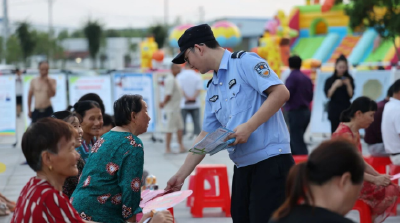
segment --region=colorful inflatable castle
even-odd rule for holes
[[[338,56],[342,54],[347,57],[351,65],[356,65],[367,62],[387,62],[396,61],[395,50],[393,43],[386,41],[382,41],[376,31],[371,28],[362,31],[358,30],[353,31],[348,27],[349,23],[349,18],[345,13],[344,9],[346,6],[342,4],[334,4],[336,0],[325,0],[322,5],[319,1],[315,1],[311,5],[311,1],[307,1],[307,5],[295,7],[292,11],[289,20],[289,27],[299,32],[298,37],[292,39],[291,46],[291,54],[296,54],[306,61],[311,59],[315,61],[319,61],[324,65],[332,65]],[[378,7],[374,7],[375,14],[384,16],[384,10]]]

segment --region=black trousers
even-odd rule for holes
[[[234,173],[232,185],[231,214],[234,223],[264,223],[268,222],[274,211],[284,202],[285,196],[285,185],[287,176],[290,169],[295,163],[291,154],[283,154],[262,161],[256,164],[240,168],[234,167]]]
[[[44,109],[35,109],[32,113],[32,123],[34,123],[38,121],[40,119],[44,118],[49,117],[54,113],[53,110],[52,106],[50,106]]]
[[[307,145],[304,141],[304,135],[309,124],[311,116],[311,111],[307,108],[302,108],[294,110],[288,111],[288,115],[290,134],[290,140],[291,150],[293,155],[307,155],[308,153]]]

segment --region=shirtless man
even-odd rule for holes
[[[49,65],[47,61],[39,62],[39,68],[40,76],[35,78],[31,80],[28,96],[28,116],[32,119],[32,123],[34,123],[41,118],[50,117],[53,112],[53,110],[50,99],[56,94],[56,80],[48,77]],[[33,112],[31,111],[32,95],[35,99],[35,106]]]

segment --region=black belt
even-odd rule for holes
[[[389,155],[394,156],[400,155],[400,153],[393,153]]]

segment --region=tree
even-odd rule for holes
[[[6,63],[9,64],[13,64],[17,66],[19,65],[17,64],[21,61],[22,55],[21,49],[18,38],[15,35],[11,35],[7,40],[6,44],[7,46],[6,52],[5,53],[2,44],[0,44],[0,54],[6,58]],[[2,42],[3,38],[4,37],[0,37],[0,42]]]
[[[76,30],[69,36],[72,38],[84,38],[85,36],[82,30]]]
[[[49,54],[50,48],[54,49],[54,45],[53,41],[49,39],[49,36],[47,32],[35,31],[34,32],[33,30],[32,35],[34,38],[36,43],[35,46],[33,53],[36,55],[46,55],[49,60]]]
[[[26,22],[21,22],[18,26],[16,30],[16,34],[19,40],[22,52],[22,55],[25,67],[27,67],[27,60],[29,56],[31,56],[35,48],[36,42],[31,30],[30,29],[30,24]]]
[[[93,69],[96,69],[96,58],[101,46],[102,40],[103,31],[102,27],[98,21],[95,21],[89,20],[85,26],[83,30],[83,31],[88,42],[89,52],[91,58],[93,63]]]
[[[158,24],[149,28],[148,33],[154,36],[155,41],[158,45],[159,48],[163,48],[165,40],[166,40],[167,36],[167,28],[160,24]]]
[[[382,39],[389,40],[393,42],[398,60],[400,60],[400,53],[397,46],[395,41],[396,37],[400,35],[400,0],[351,0],[351,4],[348,5],[345,9],[346,13],[350,19],[350,26],[353,30],[359,27],[371,27],[375,29]]]
[[[109,29],[105,30],[105,36],[108,37],[120,37],[122,36],[120,31],[115,29]]]
[[[70,37],[68,30],[63,30],[58,34],[57,39],[62,40],[66,39]]]
[[[22,51],[21,46],[20,46],[18,37],[14,34],[10,36],[9,37],[6,44],[7,44],[6,60],[7,64],[11,64],[18,65],[20,62],[22,58]]]

